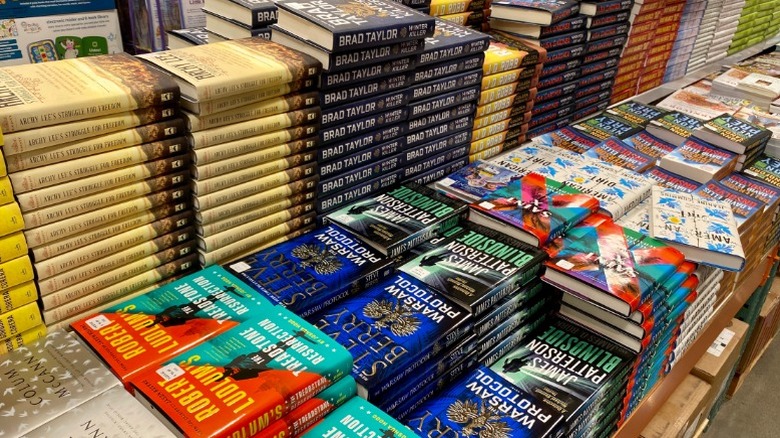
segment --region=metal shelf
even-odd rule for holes
[[[749,274],[742,286],[735,290],[729,300],[717,311],[698,337],[672,369],[651,391],[616,433],[613,438],[637,438],[672,393],[689,373],[720,333],[758,288],[763,284],[768,271],[774,260],[773,254],[764,256],[763,262],[758,265]]]

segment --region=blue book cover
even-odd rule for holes
[[[377,96],[370,97],[356,102],[350,98],[351,102],[335,107],[323,108],[321,112],[320,126],[324,128],[339,124],[342,124],[348,121],[405,106],[409,101],[411,93],[407,89],[402,89]]]
[[[319,167],[320,178],[328,178],[374,162],[378,162],[381,157],[389,157],[401,153],[400,142],[396,141],[391,141],[358,152],[354,154],[321,163]]]
[[[460,159],[467,158],[469,154],[470,145],[461,145],[429,158],[415,163],[407,164],[401,171],[401,178],[405,181],[409,179],[425,173],[439,167]]]
[[[406,167],[402,166],[402,161],[400,153],[392,156],[383,157],[376,161],[367,163],[357,168],[339,173],[326,178],[321,178],[317,185],[318,196],[323,197],[341,191],[345,187],[353,187],[361,185],[367,181],[392,172],[404,170]]]
[[[544,252],[513,238],[479,225],[467,223],[462,232],[452,236],[431,251],[421,254],[397,269],[408,274],[439,290],[469,310],[477,317],[487,311],[493,305],[504,297],[509,295],[536,276],[546,256]]]
[[[274,303],[284,306],[302,316],[307,316],[339,299],[362,290],[375,284],[392,273],[392,261],[337,226],[329,225],[255,253],[230,264],[226,268],[240,279]]]
[[[358,383],[358,394],[363,398],[374,399],[392,388],[401,376],[412,375],[440,352],[461,342],[472,331],[473,315],[439,292],[411,276],[402,272],[393,275],[361,293],[350,297],[321,311],[315,318],[314,325],[349,350],[355,359],[351,374]]]
[[[404,163],[413,163],[455,147],[471,143],[471,131],[466,130],[449,135],[437,140],[409,148],[403,150],[402,159]]]
[[[638,173],[642,173],[655,164],[655,159],[652,157],[634,149],[630,146],[615,137],[610,137],[603,141],[598,145],[588,150],[583,155],[604,161],[633,171]]]
[[[544,402],[539,395],[527,392],[517,387],[487,367],[481,366],[472,372],[467,374],[409,414],[406,419],[406,423],[418,436],[433,436],[445,430],[451,431],[458,436],[493,436],[517,438],[535,438],[561,436],[557,433],[563,417]]]
[[[694,193],[705,198],[719,200],[729,203],[731,207],[738,226],[741,230],[745,222],[752,222],[755,217],[760,217],[764,207],[764,203],[758,199],[733,190],[718,181],[709,181],[696,190]]]
[[[441,78],[458,73],[482,67],[485,56],[485,52],[478,52],[463,57],[442,62],[418,67],[415,71],[413,79],[413,83],[419,83]]]
[[[435,23],[434,18],[389,0],[331,0],[327,2],[299,2],[292,0],[280,0],[275,3],[279,9],[278,23],[281,27],[299,32],[305,39],[315,42],[328,50],[335,52],[365,48],[379,45],[426,38],[433,35]]]
[[[603,70],[617,66],[620,60],[620,57],[614,57],[610,58],[601,60],[585,65],[581,67],[580,71],[583,76],[589,75]]]
[[[430,126],[436,125],[457,119],[465,120],[466,116],[470,122],[477,107],[476,102],[472,101],[447,108],[411,119],[406,122],[406,131],[410,133],[418,131]],[[467,129],[469,124],[463,124],[460,129]]]
[[[577,69],[582,63],[582,59],[580,58],[573,59],[558,63],[545,63],[545,64],[539,76],[540,78],[544,78],[551,75],[554,75],[573,70]]]
[[[320,101],[323,108],[347,104],[351,102],[384,93],[395,91],[404,91],[411,83],[412,73],[405,72],[383,77],[358,84],[348,84],[342,88],[329,90],[321,92]]]
[[[416,66],[414,57],[408,56],[409,57],[398,58],[378,64],[373,64],[342,71],[330,72],[323,72],[321,76],[320,86],[320,90],[328,90],[341,87],[352,86],[358,83],[394,74],[404,73],[412,71]]]
[[[403,122],[388,126],[383,126],[381,130],[375,130],[364,134],[327,145],[322,145],[317,148],[318,156],[317,160],[321,163],[333,160],[357,153],[377,147],[381,148],[386,145],[388,154],[394,153],[390,151],[402,150],[406,145],[403,135],[406,131]]]
[[[435,18],[435,29],[432,35],[425,39],[425,48],[417,57],[417,65],[422,66],[458,58],[474,53],[483,52],[487,49],[490,39],[488,35],[450,21]]]
[[[391,172],[368,181],[362,185],[354,187],[350,187],[331,195],[317,197],[315,207],[318,213],[321,215],[328,213],[374,194],[379,193],[396,186],[400,183],[400,171],[395,172]]]
[[[663,187],[686,193],[694,193],[702,184],[698,182],[656,166],[647,170],[644,174],[658,182]]]
[[[366,117],[352,120],[344,124],[321,129],[319,131],[318,137],[321,144],[329,144],[345,140],[368,131],[372,131],[377,128],[405,121],[410,113],[408,107],[403,107],[386,111]]]
[[[358,437],[415,438],[415,434],[402,424],[380,409],[367,401],[358,397],[353,397],[303,434],[302,438]]]
[[[481,84],[483,73],[481,69],[475,69],[442,78],[415,84],[410,87],[411,93],[411,101],[417,101],[472,86]]]
[[[486,161],[478,160],[459,170],[449,175],[444,179],[435,184],[436,188],[452,196],[467,202],[474,202],[499,188],[504,187],[514,179],[519,179],[522,175],[515,170],[507,168],[497,164]]]

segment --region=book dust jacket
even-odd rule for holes
[[[137,393],[166,415],[172,425],[187,436],[252,436],[296,408],[333,383],[348,375],[352,365],[352,357],[344,348],[303,320],[282,307],[277,307],[272,311],[266,311],[264,315],[245,322],[137,376],[132,381]]]

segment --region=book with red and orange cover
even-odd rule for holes
[[[568,231],[566,235],[551,242],[546,249],[550,257],[545,263],[548,267],[542,279],[564,289],[572,291],[619,314],[627,317],[651,296],[657,285],[663,283],[684,261],[683,254],[669,245],[614,223],[609,217],[599,214],[593,214]]]
[[[109,366],[120,379],[126,382],[132,377],[165,361],[178,354],[247,320],[256,316],[258,312],[268,312],[273,305],[220,266],[212,266],[142,295],[123,302],[76,322],[71,326]]]
[[[300,406],[330,385],[349,375],[354,360],[349,351],[297,315],[279,306],[261,313],[254,312],[254,317],[205,342],[139,374],[131,380],[138,399],[164,414],[164,422],[173,432],[187,436],[252,436]]]
[[[599,210],[599,202],[596,198],[582,193],[577,189],[535,173],[530,173],[486,195],[480,200],[470,205],[469,220],[496,230],[535,246],[540,246],[561,235],[583,219]]]

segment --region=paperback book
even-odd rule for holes
[[[329,214],[326,220],[335,223],[349,231],[369,245],[389,257],[394,257],[454,226],[466,212],[467,206],[460,202],[443,196],[424,186],[407,183],[398,188],[371,198],[346,206]]]
[[[537,247],[543,246],[564,233],[585,217],[599,210],[599,201],[595,198],[584,194],[573,188],[535,173],[529,173],[521,178],[512,181],[505,186],[485,195],[482,199],[470,205],[469,221],[482,225]]]
[[[737,155],[733,153],[713,146],[695,138],[689,138],[673,151],[661,158],[659,166],[672,172],[686,176],[702,184],[714,179],[720,179],[733,171],[737,163]]]

